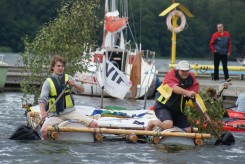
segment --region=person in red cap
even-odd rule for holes
[[[194,98],[201,104],[202,110],[205,116],[207,121],[210,121],[210,119],[206,112],[206,108],[201,98],[198,94],[199,89],[199,85],[193,73],[190,72],[190,64],[186,61],[181,61],[177,64],[176,68],[167,73],[162,84],[158,87],[157,91],[158,91],[160,95],[157,99],[155,105],[155,114],[158,119],[149,121],[146,127],[146,130],[152,130],[156,126],[162,129],[168,129],[176,126],[183,129],[187,132],[191,132],[191,127],[188,121],[186,116],[183,112],[187,101]]]

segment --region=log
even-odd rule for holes
[[[137,135],[133,134],[129,134],[131,135],[126,135],[125,138],[128,142],[136,143],[138,140],[138,139]]]
[[[161,138],[162,137],[156,136],[153,136],[149,137],[151,143],[158,144],[160,142]]]
[[[103,141],[103,137],[100,133],[96,133],[94,137],[95,137],[96,141],[101,142]]]
[[[201,139],[196,139],[194,140],[195,144],[201,146],[199,145],[203,145],[203,140]]]
[[[128,135],[132,134],[139,135],[159,136],[163,136],[168,137],[166,136],[178,137],[197,138],[206,138],[210,139],[211,137],[211,135],[210,134],[202,133],[195,133],[177,132],[160,132],[154,131],[136,130],[132,130],[116,129],[98,128],[94,128],[78,127],[80,128],[74,127],[60,127],[59,130],[61,132],[72,132],[91,133],[96,133],[115,134],[121,134]],[[56,131],[54,127],[50,126],[48,126],[47,130],[50,131]]]

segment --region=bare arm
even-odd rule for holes
[[[39,103],[40,110],[40,114],[42,119],[46,118],[48,115],[48,114],[45,110],[45,105],[42,101],[41,103]]]

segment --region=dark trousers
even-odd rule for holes
[[[214,80],[219,80],[219,65],[221,60],[223,68],[223,70],[225,79],[226,81],[229,77],[227,65],[228,59],[227,55],[221,55],[217,53],[214,53]]]

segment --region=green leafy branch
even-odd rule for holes
[[[26,72],[28,76],[26,76],[21,84],[21,88],[24,95],[34,95],[34,103],[37,103],[38,97],[41,91],[41,86],[44,81],[50,74],[49,69],[50,57],[55,54],[59,54],[65,58],[67,62],[66,73],[73,75],[78,70],[81,72],[87,69],[87,63],[86,61],[89,57],[88,53],[83,53],[87,47],[84,45],[95,45],[96,41],[96,32],[99,26],[99,21],[96,15],[99,5],[99,0],[82,0],[63,0],[60,9],[57,10],[58,14],[56,18],[43,26],[42,26],[33,40],[29,40],[28,36],[24,37],[23,40],[25,48],[22,54],[22,60],[24,65],[22,68],[22,72]]]
[[[211,121],[212,119],[212,124],[218,133],[221,133],[222,131],[222,125],[221,120],[223,117],[225,113],[225,111],[223,108],[222,101],[221,97],[216,99],[217,98],[214,98],[203,90],[199,93],[202,98],[207,109],[207,112],[210,117]],[[205,124],[205,120],[204,116],[195,109],[193,107],[187,106],[186,105],[185,112],[191,125],[198,128],[199,132],[213,133],[213,131],[209,124]]]

